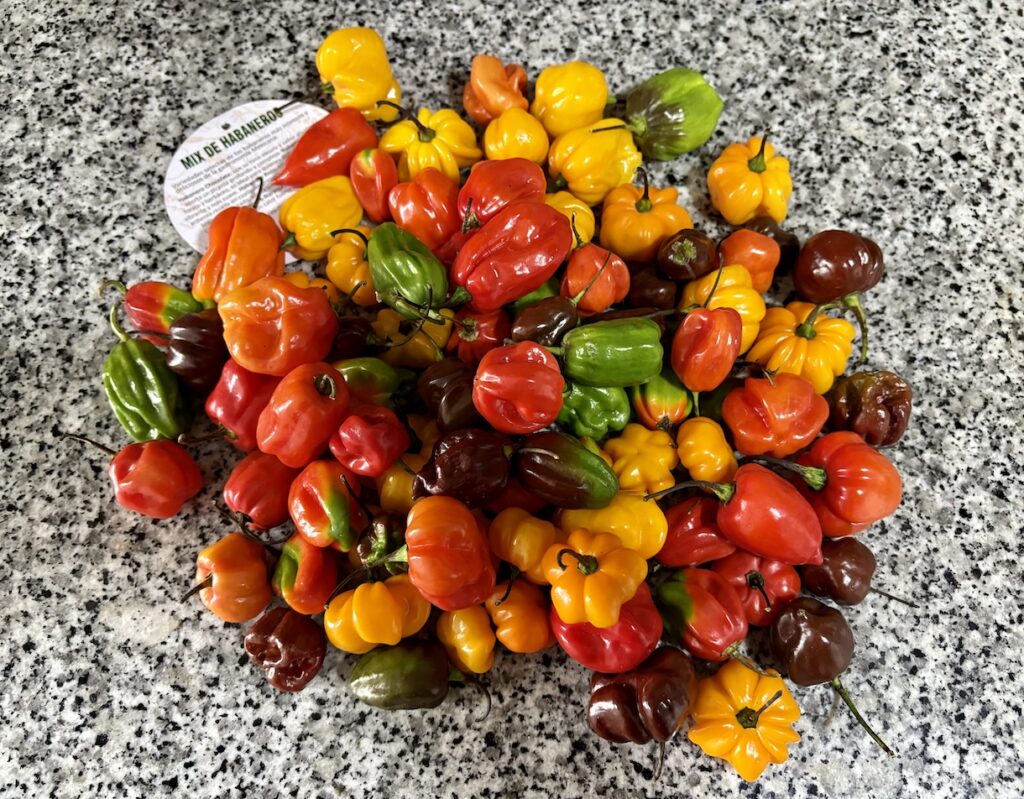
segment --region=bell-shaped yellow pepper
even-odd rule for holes
[[[574,229],[575,246],[580,247],[592,240],[596,226],[596,219],[593,211],[590,206],[568,191],[560,191],[553,193],[545,194],[545,203],[555,209],[569,220]]]
[[[459,610],[443,612],[437,620],[437,638],[445,647],[450,661],[461,671],[480,674],[489,670],[493,664],[496,639],[490,623],[488,612],[481,606],[477,605]]]
[[[713,207],[732,225],[740,225],[757,216],[767,215],[780,223],[786,218],[788,201],[792,192],[792,185],[788,160],[775,154],[774,148],[760,137],[754,136],[746,144],[738,143],[728,145],[711,166],[707,176],[707,182]]]
[[[677,204],[678,191],[671,187],[662,189],[651,187],[645,170],[639,169],[644,184],[642,189],[630,184],[619,185],[605,197],[601,219],[600,241],[603,246],[628,261],[646,262],[653,260],[662,242],[668,237],[682,229],[692,227],[692,219],[686,210]]]
[[[618,477],[620,488],[624,491],[631,491],[647,494],[666,489],[676,484],[671,472],[678,462],[678,457],[672,437],[664,430],[651,430],[640,424],[632,423],[627,425],[619,436],[606,440],[603,449],[612,459],[612,468]]]
[[[766,308],[763,297],[752,287],[752,279],[747,269],[738,264],[724,266],[716,289],[716,272],[685,284],[680,308],[703,304],[714,287],[714,292],[707,307],[714,309],[725,307],[732,308],[738,312],[742,323],[740,352],[744,353],[752,346],[757,336],[760,324],[766,313]]]
[[[378,304],[369,270],[366,254],[366,241],[353,232],[344,232],[335,237],[335,242],[327,254],[326,274],[331,283],[351,298],[360,307],[372,307]],[[365,226],[353,228],[368,238],[370,234],[370,228]]]
[[[333,306],[341,302],[341,295],[338,289],[333,283],[326,279],[322,278],[310,278],[305,272],[299,271],[287,272],[282,276],[284,279],[301,288],[318,288],[324,291],[329,301]]]
[[[559,523],[563,531],[570,531],[581,528],[588,529],[595,533],[611,533],[619,538],[623,546],[636,551],[644,560],[654,557],[662,548],[666,540],[668,525],[663,511],[654,501],[646,502],[641,494],[619,491],[605,508],[595,510],[579,509],[561,511]]]
[[[380,644],[393,645],[420,630],[429,618],[431,605],[412,584],[407,574],[389,577],[386,581],[365,583],[332,599],[324,615],[324,627],[328,640],[339,649],[355,654],[362,654]]]
[[[536,78],[534,99],[529,111],[539,119],[550,136],[557,137],[571,130],[584,127],[600,120],[606,108],[609,93],[604,74],[600,69],[586,62],[573,61],[565,64],[550,66],[544,69]]]
[[[369,120],[393,121],[398,113],[395,108],[384,105],[379,106],[378,101],[385,100],[398,104],[401,99],[400,87],[393,76],[383,40],[375,30],[362,27],[350,27],[334,31],[322,43],[316,54],[316,66],[322,82],[331,86],[330,91],[338,107],[355,107]]]
[[[386,513],[401,515],[407,514],[413,505],[413,480],[416,472],[423,467],[428,457],[417,453],[407,453],[402,456],[376,480],[380,507]]]
[[[551,646],[555,641],[549,622],[547,599],[537,586],[521,577],[513,581],[510,589],[507,582],[499,583],[491,597],[486,600],[485,606],[496,628],[496,637],[508,650],[518,653],[533,653]]]
[[[565,534],[548,521],[534,517],[521,508],[509,507],[500,512],[491,523],[488,530],[488,536],[492,551],[498,558],[511,564],[534,583],[545,584],[546,580],[541,565],[543,555],[554,544],[564,541]]]
[[[851,353],[856,330],[851,323],[843,319],[828,317],[811,303],[791,302],[783,308],[775,307],[768,310],[754,344],[748,353],[748,360],[755,362],[774,373],[785,372],[799,375],[808,380],[819,394],[825,394],[830,389],[836,377],[842,374]]]
[[[561,135],[552,143],[548,156],[549,173],[558,187],[567,187],[572,194],[592,206],[601,203],[613,188],[632,182],[636,169],[642,164],[642,157],[634,143],[632,135],[621,120],[606,118],[587,126],[573,129]]]
[[[681,424],[676,435],[677,451],[681,465],[688,471],[691,479],[712,482],[731,482],[738,465],[734,452],[725,437],[723,429],[719,423],[707,417],[692,417]]]
[[[800,740],[800,736],[792,727],[800,717],[799,707],[783,680],[777,676],[762,676],[736,660],[729,660],[715,674],[699,681],[696,696],[690,708],[694,722],[687,736],[708,755],[727,760],[746,781],[755,781],[770,763],[782,764],[788,757],[788,746]]]
[[[443,358],[444,348],[451,335],[453,326],[451,320],[456,313],[451,309],[443,309],[439,312],[446,320],[444,324],[433,322],[426,322],[419,331],[409,335],[407,328],[411,329],[416,325],[389,308],[382,308],[377,314],[375,320],[371,323],[376,336],[383,342],[402,342],[385,350],[379,357],[392,366],[421,369]]]
[[[552,587],[551,601],[560,619],[568,624],[588,622],[598,628],[607,628],[617,623],[622,605],[633,597],[647,574],[647,562],[637,551],[624,547],[617,536],[606,533],[593,534],[583,528],[571,532],[565,544],[556,544],[549,548],[543,557],[544,572]]]
[[[488,124],[483,135],[483,147],[487,158],[493,160],[502,160],[514,158],[524,158],[542,166],[548,156],[549,138],[541,122],[522,108],[509,108]]]
[[[413,180],[423,169],[437,168],[456,184],[460,182],[459,169],[473,165],[482,158],[482,152],[477,146],[476,136],[473,128],[452,109],[442,109],[435,113],[426,108],[421,108],[415,118],[408,118],[391,126],[380,139],[379,147],[387,152],[400,155],[398,170],[401,181]]]
[[[283,246],[302,260],[316,261],[322,259],[336,242],[330,234],[337,229],[354,227],[362,218],[363,210],[347,177],[335,176],[312,183],[300,189],[285,200],[279,211],[280,223],[289,235]]]

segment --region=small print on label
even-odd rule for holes
[[[199,252],[205,251],[208,243],[208,227],[215,215],[226,207],[251,205],[255,197],[258,177],[265,179],[258,209],[275,217],[285,199],[296,191],[295,187],[276,186],[271,182],[300,136],[313,124],[327,115],[326,109],[298,102],[280,110],[287,100],[261,100],[238,106],[206,123],[190,135],[174,154],[168,168],[164,184],[166,210],[174,227],[189,245]]]

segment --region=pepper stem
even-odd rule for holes
[[[783,691],[779,690],[774,694],[759,708],[756,711],[749,707],[744,707],[735,714],[738,723],[745,729],[755,729],[762,713],[783,696]]]
[[[612,131],[625,129],[629,129],[629,126],[625,124],[610,126],[602,128],[598,128],[590,130],[590,133],[604,132],[608,131]]]
[[[109,314],[109,323],[111,329],[119,339],[122,342],[128,341],[129,337],[121,326],[118,317],[118,309],[119,303],[114,303],[111,307]]]
[[[195,585],[181,597],[180,601],[184,602],[196,594],[212,586],[213,582],[213,574],[211,573],[203,580]]]
[[[746,582],[749,587],[758,591],[764,599],[766,611],[770,612],[772,608],[770,599],[766,591],[766,587],[764,578],[761,572],[757,571],[751,571],[746,574]]]
[[[753,660],[739,651],[740,642],[737,641],[725,648],[722,653],[723,657],[730,658],[737,661],[747,668],[753,671],[763,677],[778,677],[777,673],[764,670]]]
[[[583,555],[569,548],[563,548],[557,553],[556,561],[559,567],[564,571],[567,567],[562,558],[567,554],[572,556],[578,561],[577,567],[583,575],[590,575],[597,571],[599,564],[597,558],[591,555]]]
[[[570,300],[571,304],[575,307],[596,283],[603,273],[609,264],[612,254],[609,250],[601,266],[582,290],[578,293]]]
[[[575,222],[577,212],[573,211],[570,216],[570,225],[575,244],[574,249],[578,249],[583,246],[583,242],[582,237],[578,231]]]
[[[364,245],[368,245],[368,237],[361,230],[350,228],[343,228],[341,229],[333,230],[328,234],[332,238],[343,233],[348,233],[356,235],[363,241]]]
[[[665,755],[665,741],[658,741],[658,756],[657,765],[654,773],[653,780],[655,782],[659,780],[663,770]]]
[[[110,288],[114,288],[122,295],[126,294],[127,290],[126,286],[122,281],[114,279],[105,279],[97,288],[97,295],[102,296],[105,291]]]
[[[548,179],[546,190],[546,193],[556,193],[567,188],[568,184],[567,180],[561,174],[556,177]]]
[[[464,220],[461,229],[461,233],[466,234],[472,229],[480,227],[481,223],[478,217],[472,213],[473,198],[471,196],[467,201],[464,214]]]
[[[769,131],[766,129],[761,139],[759,151],[754,157],[748,160],[748,168],[755,173],[761,173],[765,171],[767,167],[765,153],[766,146],[768,141]]]
[[[183,446],[191,446],[218,440],[223,440],[224,436],[223,430],[219,428],[216,432],[201,436],[193,437],[184,432],[177,437],[176,442]]]
[[[422,143],[427,143],[433,140],[436,135],[436,131],[420,122],[416,116],[400,105],[388,100],[379,100],[376,104],[378,107],[383,105],[391,107],[399,111],[399,118],[413,122],[418,131],[419,139]]]
[[[264,180],[262,176],[257,178],[257,190],[252,206],[253,209],[257,209],[261,198],[264,185]]]
[[[643,192],[641,197],[635,204],[636,211],[643,213],[650,212],[653,206],[649,196],[650,192],[649,178],[646,170],[642,167],[638,167],[637,170],[643,182]]]
[[[868,323],[865,311],[860,301],[860,296],[856,291],[843,297],[841,301],[843,307],[852,310],[856,316],[861,333],[861,347],[860,364],[866,363],[868,350]]]
[[[870,588],[870,592],[878,594],[890,600],[898,602],[912,608],[917,609],[921,606],[911,601],[889,593],[873,586]]]
[[[345,474],[341,473],[341,479],[350,497],[355,503],[366,519],[368,524],[372,524],[372,514],[369,509],[356,492]]]
[[[825,487],[827,480],[827,471],[820,467],[807,466],[777,458],[766,456],[756,456],[748,460],[752,462],[758,462],[768,466],[772,466],[789,470],[798,473],[810,488],[816,491],[820,491]]]
[[[60,436],[60,440],[69,439],[84,443],[100,450],[113,457],[118,453],[115,450],[92,439],[78,434],[65,433]]]
[[[717,269],[715,279],[710,290],[701,307],[707,309],[719,285],[720,281],[725,265],[724,261],[722,261]]]
[[[313,380],[313,384],[315,388],[320,395],[335,401],[337,394],[337,388],[334,380],[327,374],[322,373],[314,376]]]
[[[297,244],[297,240],[294,232],[289,232],[286,238],[282,242],[278,249],[281,251],[289,249]]]
[[[876,744],[887,754],[891,756],[894,754],[892,750],[870,726],[860,713],[846,689],[837,676],[828,683],[844,702],[859,723],[869,735]]]
[[[510,597],[514,581],[520,575],[520,570],[515,566],[511,566],[510,575],[507,583],[506,588],[501,597],[495,600],[494,605],[499,606]]]
[[[714,494],[722,502],[728,502],[735,492],[735,485],[731,483],[717,483],[706,481],[695,480],[681,482],[671,487],[643,496],[644,501],[657,500],[683,489],[696,487]]]
[[[815,338],[817,334],[814,325],[819,315],[824,312],[841,306],[836,303],[823,303],[815,306],[804,322],[798,325],[795,330],[795,334],[806,339],[811,339]]]

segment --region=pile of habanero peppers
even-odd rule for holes
[[[855,637],[839,606],[857,605],[871,592],[876,560],[857,535],[898,508],[901,478],[882,450],[902,438],[911,410],[911,388],[892,371],[848,371],[859,320],[862,365],[868,337],[861,298],[884,274],[880,247],[859,233],[827,229],[801,243],[781,228],[792,189],[788,164],[761,136],[727,146],[707,173],[711,201],[734,230],[718,243],[694,227],[674,188],[653,186],[641,164],[675,157],[708,141],[723,103],[698,73],[680,67],[652,77],[616,101],[598,68],[578,61],[542,69],[528,97],[526,70],[485,54],[473,58],[462,109],[408,109],[376,32],[354,27],[331,33],[316,55],[323,88],[339,106],[301,136],[274,181],[297,189],[275,219],[253,207],[228,207],[215,216],[189,291],[161,282],[111,285],[123,294],[109,313],[115,341],[103,367],[103,388],[132,444],[108,454],[117,503],[153,518],[171,517],[204,486],[188,427],[198,408],[241,456],[224,485],[222,513],[232,530],[200,551],[192,594],[222,621],[251,624],[243,639],[250,658],[277,690],[300,691],[321,669],[328,644],[356,657],[347,681],[356,699],[382,709],[429,708],[444,702],[451,680],[479,681],[500,650],[528,654],[556,645],[594,674],[585,714],[593,731],[610,742],[663,744],[685,728],[691,741],[750,780],[786,758],[800,712],[789,686],[829,685],[883,749],[890,751],[858,712],[842,680],[852,660]],[[794,298],[769,308],[763,296],[783,272],[792,274]],[[757,628],[765,630],[772,662],[754,663],[743,642]],[[285,250],[307,264],[286,272]]]

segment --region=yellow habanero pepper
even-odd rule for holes
[[[406,181],[413,179],[423,170],[429,168],[438,169],[456,184],[460,182],[459,169],[470,166],[480,160],[483,154],[477,145],[474,129],[452,109],[442,109],[435,113],[426,108],[421,108],[415,117],[410,117],[393,125],[380,138],[379,147],[386,152],[400,155],[398,168],[400,179]]]
[[[413,480],[415,475],[425,464],[429,457],[416,453],[406,453],[379,477],[376,481],[381,509],[386,513],[401,515],[407,514],[413,505]]]
[[[367,242],[355,233],[346,231],[337,235],[327,255],[326,274],[331,283],[347,295],[360,307],[372,307],[378,304],[369,270],[366,254]],[[352,228],[368,238],[371,232],[369,227],[360,226]]]
[[[824,394],[830,389],[836,377],[842,374],[851,353],[856,328],[847,320],[829,317],[820,312],[826,307],[803,302],[792,302],[783,307],[770,308],[761,324],[757,339],[748,354],[748,360],[755,362],[772,372],[785,372],[799,375],[811,382],[817,393]]]
[[[679,428],[676,436],[677,450],[681,465],[688,471],[691,479],[712,482],[731,482],[738,465],[734,452],[725,437],[722,427],[715,421],[706,417],[694,417],[685,421]]]
[[[520,508],[510,507],[500,512],[491,523],[488,530],[488,536],[492,552],[500,559],[509,563],[534,583],[545,584],[546,580],[541,565],[542,557],[550,547],[565,540],[565,534],[548,521],[537,518]]]
[[[549,142],[548,136],[539,120],[522,108],[509,108],[488,124],[483,135],[483,147],[487,158],[493,160],[502,160],[514,158],[524,158],[542,166],[547,158]]]
[[[735,143],[726,147],[709,169],[707,182],[713,207],[720,212],[730,224],[741,225],[756,216],[767,215],[779,223],[785,219],[792,186],[788,160],[776,155],[773,147],[760,137],[754,136],[745,144]]]
[[[548,153],[548,170],[557,187],[566,188],[577,197],[592,206],[601,203],[613,188],[632,182],[636,169],[642,164],[642,157],[634,143],[632,135],[621,120],[608,118],[597,121],[589,126],[570,130],[554,140]]]
[[[594,510],[579,509],[562,511],[558,522],[564,532],[581,528],[588,529],[595,533],[609,533],[618,537],[623,546],[636,551],[644,560],[655,556],[662,548],[666,540],[668,525],[663,510],[654,502],[645,502],[641,494],[619,491],[605,508]]]
[[[787,746],[800,740],[800,735],[791,728],[800,717],[799,707],[783,680],[777,676],[762,676],[736,660],[730,660],[714,675],[699,681],[695,699],[690,708],[694,723],[687,736],[708,755],[726,760],[732,765],[744,780],[753,781],[759,777],[770,762],[780,764],[788,759]]]
[[[331,86],[329,90],[338,106],[356,108],[370,121],[378,120],[389,122],[397,117],[397,110],[391,106],[377,105],[378,101],[385,100],[398,104],[401,99],[400,88],[392,73],[384,43],[379,34],[373,29],[360,27],[337,29],[325,39],[316,53],[316,66],[322,82]]]
[[[739,313],[742,324],[740,353],[744,353],[752,346],[757,336],[760,324],[766,313],[766,308],[763,297],[752,287],[752,279],[747,269],[738,264],[724,266],[717,287],[707,307],[714,309],[725,307],[733,308]],[[687,283],[684,289],[680,308],[703,304],[715,285],[717,273],[713,272],[703,277]]]
[[[592,240],[596,226],[596,221],[594,213],[591,207],[568,191],[559,191],[545,195],[545,203],[556,210],[568,219],[573,227],[576,248],[580,247]]]
[[[287,272],[281,277],[300,288],[318,288],[324,291],[329,301],[333,306],[341,302],[341,295],[337,287],[327,279],[321,278],[310,278],[305,272],[299,271]]]
[[[603,246],[626,260],[644,262],[653,260],[662,242],[668,237],[682,229],[692,227],[692,219],[686,210],[677,204],[678,191],[673,187],[661,189],[650,186],[646,170],[640,167],[639,172],[643,182],[643,190],[631,184],[622,185],[609,192],[604,201],[601,222],[600,241]]]
[[[552,545],[544,555],[543,562],[545,574],[552,587],[551,601],[560,619],[568,624],[588,622],[598,628],[606,628],[618,623],[621,605],[633,598],[640,584],[647,577],[647,562],[637,551],[624,547],[617,536],[606,533],[593,534],[583,528],[571,532],[566,543]]]
[[[496,637],[508,650],[518,653],[534,653],[551,646],[555,640],[550,627],[547,602],[543,593],[536,585],[521,578],[513,581],[510,589],[507,582],[498,583],[494,592],[486,601],[485,606],[496,628]]]
[[[565,64],[546,67],[536,78],[534,99],[529,111],[540,120],[546,130],[553,138],[571,130],[584,127],[601,119],[606,108],[608,97],[608,88],[603,72],[591,64],[580,61],[573,61]]]
[[[389,577],[386,581],[365,583],[332,599],[324,615],[324,628],[328,639],[336,648],[355,654],[365,653],[379,644],[393,645],[419,631],[427,621],[432,607],[412,584],[406,574]]]
[[[375,319],[371,324],[376,336],[384,342],[405,342],[396,346],[392,346],[379,356],[382,360],[394,367],[405,367],[421,369],[443,358],[444,348],[452,332],[452,319],[456,313],[451,309],[441,309],[440,313],[446,320],[444,324],[433,322],[426,322],[421,329],[410,337],[406,329],[416,325],[391,309],[383,308],[377,314]]]
[[[461,671],[480,674],[489,670],[493,664],[496,639],[491,627],[488,612],[481,606],[477,605],[459,610],[443,612],[437,622],[437,638],[444,646],[452,663]]]
[[[280,223],[289,235],[282,246],[303,260],[316,261],[324,257],[335,242],[331,234],[334,230],[353,227],[362,219],[363,210],[356,197],[348,177],[335,176],[306,185],[286,199],[279,211]]]
[[[612,468],[618,477],[620,488],[625,491],[634,491],[646,494],[653,493],[673,486],[675,482],[671,472],[678,462],[678,457],[672,437],[664,430],[651,430],[640,424],[632,423],[627,425],[619,436],[606,441],[603,449],[612,459]]]

